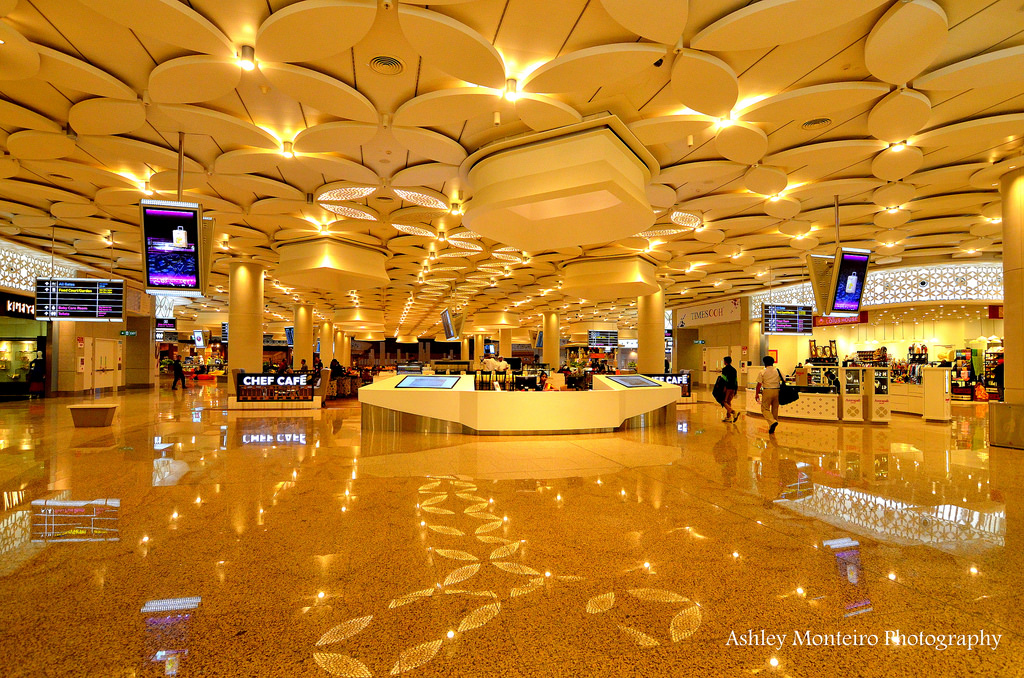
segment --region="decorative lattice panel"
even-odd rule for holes
[[[8,248],[0,248],[0,286],[35,293],[36,279],[42,277],[75,277],[75,269],[65,265],[31,257]]]

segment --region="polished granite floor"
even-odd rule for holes
[[[706,404],[680,406],[676,425],[652,430],[574,436],[488,437],[361,433],[356,403],[307,414],[255,414],[224,411],[225,394],[210,386],[182,393],[166,389],[116,397],[121,406],[111,429],[73,429],[64,399],[0,404],[0,673],[4,676],[709,676],[1015,676],[1024,674],[1024,460],[1019,453],[986,446],[985,407],[959,406],[948,425],[898,415],[889,427],[783,422],[772,438],[758,417],[722,424],[721,411]]]

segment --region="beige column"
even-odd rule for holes
[[[486,336],[483,334],[473,335],[472,354],[473,367],[478,367],[481,365],[484,358],[484,347]]]
[[[334,341],[333,326],[330,321],[324,321],[320,326],[320,360],[325,366],[329,366],[334,357]]]
[[[261,373],[263,368],[264,267],[254,262],[234,261],[229,264],[229,310],[228,314],[229,338],[229,369],[243,369],[248,373]],[[235,394],[235,386],[234,381],[229,378],[229,393]]]
[[[344,366],[346,363],[342,361],[342,355],[345,336],[345,332],[338,328],[333,328],[333,357],[339,361]]]
[[[555,312],[545,312],[543,315],[543,336],[542,357],[541,362],[548,364],[551,370],[557,370],[560,366],[559,358],[560,336],[559,315]]]
[[[512,328],[499,330],[499,354],[506,358],[510,357],[512,353]]]
[[[340,350],[336,349],[336,357],[342,366],[348,367],[352,367],[351,346],[352,337],[348,332],[340,331],[341,337],[340,346]]]
[[[460,360],[465,361],[471,361],[470,343],[471,339],[469,335],[463,335],[460,339]]]
[[[1002,248],[1004,307],[1003,331],[1004,335],[1004,401],[1011,404],[1024,404],[1024,312],[1024,233],[1024,167],[1010,172],[1001,178],[1000,190],[1002,201]]]
[[[294,328],[293,369],[299,370],[304,359],[308,368],[312,368],[313,348],[313,306],[308,304],[297,304],[294,308]]]
[[[638,373],[657,374],[663,374],[665,369],[664,314],[664,293],[661,289],[649,295],[638,297],[637,305],[638,321],[638,350],[637,369]]]

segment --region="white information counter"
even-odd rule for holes
[[[588,433],[649,426],[674,421],[676,401],[680,398],[680,387],[636,376],[594,376],[592,391],[474,391],[474,375],[428,377],[409,375],[390,378],[360,388],[358,394],[362,409],[362,426],[364,430],[474,433],[487,434]]]
[[[794,402],[787,405],[781,405],[779,409],[779,416],[788,418],[823,421],[839,421],[840,417],[839,404],[839,394],[825,394],[801,393],[799,398]],[[746,392],[746,413],[761,416],[761,404],[755,400],[756,389],[748,388]]]

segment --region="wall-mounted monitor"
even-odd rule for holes
[[[294,347],[294,326],[290,327],[284,327],[285,331],[286,343],[288,347]]]
[[[205,336],[203,330],[193,330],[193,338],[195,345],[197,349],[204,349],[206,346]]]
[[[652,379],[638,375],[624,375],[622,376],[607,376],[608,379],[624,387],[629,388],[660,387],[662,384]]]
[[[72,278],[38,278],[36,284],[35,318],[42,321],[71,321],[122,322],[124,318],[124,280]]]
[[[835,256],[835,261],[830,298],[831,303],[828,313],[832,315],[855,315],[859,313],[867,274],[870,254],[869,250],[842,247],[838,247]]]
[[[592,348],[610,349],[614,349],[618,348],[618,331],[610,331],[588,330],[588,346]]]
[[[809,306],[764,304],[762,314],[762,334],[797,335],[813,335],[813,308]]]
[[[176,318],[157,318],[155,322],[155,329],[160,330],[176,330]]]
[[[437,389],[450,390],[458,383],[460,376],[414,376],[410,375],[404,377],[399,383],[395,385],[395,388],[414,388]]]
[[[143,247],[144,276],[147,293],[182,296],[199,296],[203,293],[201,269],[203,261],[200,226],[203,222],[201,205],[196,203],[144,200],[140,202]]]

